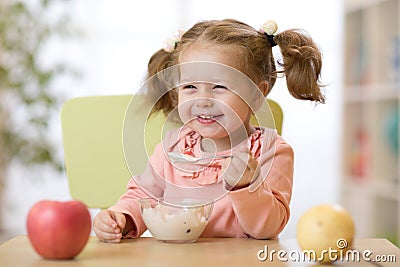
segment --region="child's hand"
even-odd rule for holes
[[[124,214],[119,212],[116,212],[108,210],[102,210],[95,216],[93,225],[93,229],[95,233],[99,240],[104,242],[119,243],[122,237],[122,233],[125,227],[126,223],[126,218]]]
[[[254,179],[256,179],[255,175],[257,174],[258,161],[253,157],[245,147],[244,149],[237,151],[232,157],[225,160],[222,167],[223,169],[223,178],[227,189],[232,190],[240,189],[249,186]]]

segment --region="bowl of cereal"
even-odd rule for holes
[[[190,243],[195,242],[202,233],[208,223],[213,207],[213,202],[202,199],[169,197],[171,198],[145,198],[139,199],[139,203],[142,217],[150,233],[158,240],[165,242],[180,243]]]

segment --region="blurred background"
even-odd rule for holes
[[[368,52],[375,48],[364,47],[368,33],[365,23],[370,23],[370,14],[375,21],[374,30],[379,32],[379,10],[391,18],[392,35],[381,37],[394,39],[389,42],[393,52],[384,59],[400,57],[394,38],[399,39],[398,0],[375,1],[319,0],[290,0],[270,1],[260,0],[237,1],[185,0],[148,1],[107,0],[66,1],[56,0],[0,0],[0,231],[0,241],[13,235],[25,233],[25,217],[31,206],[41,199],[71,200],[63,162],[62,136],[59,115],[61,104],[67,99],[78,96],[128,94],[135,93],[142,83],[150,56],[162,47],[163,41],[179,29],[187,29],[200,20],[234,18],[258,28],[267,20],[272,19],[278,23],[279,31],[291,28],[306,29],[323,51],[322,79],[327,100],[325,106],[297,100],[290,96],[282,78],[275,86],[269,97],[280,103],[284,112],[283,137],[293,146],[295,153],[295,173],[290,222],[280,237],[295,237],[297,219],[309,208],[320,203],[339,203],[347,207],[355,216],[359,236],[385,236],[395,241],[399,239],[400,217],[399,163],[398,154],[387,151],[386,162],[389,158],[394,178],[379,184],[384,188],[378,201],[371,191],[376,185],[369,176],[379,175],[371,163],[375,137],[369,137],[367,125],[375,125],[373,132],[386,127],[397,129],[390,138],[398,140],[398,118],[388,122],[389,126],[377,125],[385,116],[374,101],[382,98],[360,93],[373,86],[391,92],[385,97],[398,114],[399,96],[398,82],[388,78],[363,80],[355,78],[368,66]],[[382,210],[382,205],[390,208],[389,215],[382,213],[380,219],[391,221],[381,229],[376,227],[381,223],[366,223],[378,215],[373,210]],[[399,73],[395,71],[389,76],[396,80]],[[374,7],[383,3],[390,3],[390,7]],[[372,111],[375,115],[362,119]],[[374,60],[381,59],[373,53]],[[378,50],[386,50],[382,45]],[[382,197],[389,194],[390,198]]]

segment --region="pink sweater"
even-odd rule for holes
[[[165,156],[165,152],[172,151],[188,152],[196,156],[204,156],[208,154],[201,151],[200,144],[201,136],[187,128],[181,128],[168,133],[161,144],[157,145],[146,169],[142,175],[138,175],[129,181],[126,193],[121,196],[115,206],[108,208],[114,211],[118,211],[129,215],[136,227],[136,231],[132,231],[126,236],[134,238],[138,237],[147,229],[142,219],[137,199],[150,196],[193,196],[211,198],[215,200],[211,217],[201,237],[250,237],[260,239],[265,239],[277,237],[287,223],[290,215],[289,205],[292,191],[293,175],[293,150],[275,131],[267,128],[259,128],[245,141],[235,147],[230,151],[219,152],[218,155],[229,154],[243,146],[247,146],[260,165],[259,182],[255,190],[251,192],[246,188],[233,191],[228,191],[224,189],[219,178],[222,173],[220,162],[216,160],[204,170],[189,172],[174,167]]]

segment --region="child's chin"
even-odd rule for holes
[[[205,129],[201,129],[197,131],[203,138],[207,138],[216,140],[219,139],[225,138],[229,138],[229,136],[227,132],[223,130],[221,131],[216,131],[215,129],[211,129],[203,130]]]

